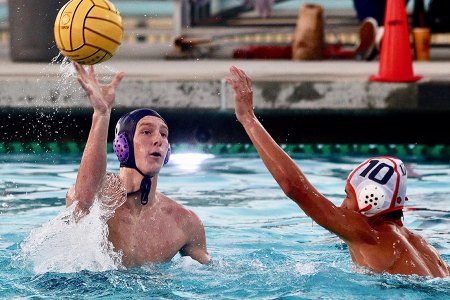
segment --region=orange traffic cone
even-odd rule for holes
[[[379,74],[370,76],[369,80],[373,81],[394,82],[409,82],[416,81],[422,78],[421,76],[416,76],[413,74],[412,61],[408,24],[406,13],[405,2],[404,0],[387,0],[384,25],[384,34],[382,39],[379,70]]]

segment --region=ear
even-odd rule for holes
[[[168,162],[171,154],[171,150],[170,143],[164,160],[164,164],[165,166]]]

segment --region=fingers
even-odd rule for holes
[[[234,79],[230,78],[225,78],[225,79],[230,85],[233,89],[235,89],[236,83]]]
[[[234,66],[233,66],[230,68],[230,72],[233,76],[236,81],[239,81],[237,80],[241,79],[241,75],[238,68]]]
[[[231,85],[235,92],[245,93],[252,92],[252,81],[244,71],[234,66],[230,67],[230,73],[231,73],[233,77],[232,79],[227,78],[227,82]]]
[[[85,91],[89,94],[89,88],[87,84],[89,81],[89,76],[83,66],[75,62],[73,62],[73,64],[78,74],[77,79],[80,84]]]
[[[93,69],[93,67],[89,68],[89,74],[88,74],[83,66],[75,62],[73,62],[73,64],[75,68],[78,73],[77,80],[85,91],[87,95],[90,95],[92,93],[92,89],[89,85],[89,77],[92,77]]]
[[[93,65],[89,65],[88,68],[88,73],[90,78],[96,83],[98,83],[98,80],[94,70],[94,66]]]
[[[116,73],[111,83],[111,84],[114,88],[115,89],[117,88],[123,78],[124,78],[125,74],[124,72],[119,72],[117,73]]]
[[[252,81],[251,80],[247,75],[246,78],[247,85],[250,89],[251,91],[252,89]]]
[[[237,80],[238,82],[237,68],[235,66],[231,66],[230,69],[230,73],[232,74],[232,78],[227,77],[226,80],[234,90],[236,90],[238,86]]]
[[[75,68],[78,73],[77,79],[85,90],[89,89],[88,88],[88,84],[100,85],[99,81],[95,73],[94,67],[93,65],[89,65],[86,70],[84,66],[80,65],[79,63],[73,62],[73,64]],[[125,75],[124,72],[117,72],[114,76],[110,84],[112,86],[116,89],[117,87]]]
[[[237,69],[237,71],[240,77],[240,79],[242,82],[242,88],[246,90],[248,92],[252,92],[252,88],[251,81],[250,79],[242,69]]]
[[[245,72],[241,69],[238,68],[234,66],[233,65],[230,69],[230,72],[234,75],[236,79],[240,79],[242,80],[248,77]]]
[[[79,64],[75,62],[73,62],[73,64],[78,74],[83,78],[86,76],[86,72],[84,68]]]
[[[77,78],[78,81],[82,87],[88,95],[91,93],[91,89],[90,89],[82,78],[81,75],[78,75]]]
[[[241,69],[236,68],[237,73],[238,75],[241,79],[245,79],[245,77],[247,77],[244,71]]]
[[[76,70],[81,77],[81,79],[85,81],[88,79],[92,80],[97,83],[98,83],[97,77],[96,77],[93,65],[89,65],[87,69],[87,72],[84,66],[76,62],[73,62],[73,64]]]
[[[236,81],[237,80],[242,81],[246,83],[250,81],[246,80],[249,79],[248,75],[241,69],[236,68],[238,67],[232,66],[230,69],[231,74],[232,74]]]

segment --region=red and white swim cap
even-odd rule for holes
[[[401,160],[393,157],[375,157],[367,160],[354,169],[347,178],[347,182],[356,201],[358,211],[369,217],[393,211],[402,209],[407,198],[406,196],[407,174],[406,168]]]

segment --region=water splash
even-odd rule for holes
[[[117,175],[108,173],[98,197],[94,202],[87,214],[81,217],[75,211],[77,201],[47,223],[31,232],[27,239],[21,245],[21,252],[15,259],[24,268],[31,267],[34,273],[40,274],[49,272],[62,273],[70,273],[85,270],[99,272],[109,270],[122,269],[122,253],[114,251],[113,245],[108,239],[109,231],[107,222],[112,216],[116,208],[123,204],[126,199],[126,193]]]
[[[92,205],[90,213],[76,222],[74,216],[75,203],[43,226],[32,231],[28,237],[21,245],[21,252],[16,259],[26,268],[31,266],[34,273],[40,274],[48,272],[65,273],[78,272],[82,270],[97,271],[102,271],[121,268],[121,260],[122,254],[113,251],[113,245],[108,239],[108,228],[105,221],[99,216],[103,215],[97,201]]]

